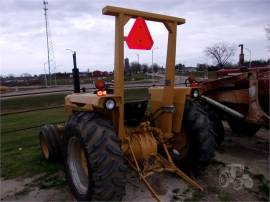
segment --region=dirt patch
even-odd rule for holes
[[[41,175],[37,175],[31,178],[23,178],[11,179],[7,180],[1,179],[1,201],[13,201],[17,200],[22,201],[66,201],[66,200],[70,201],[74,201],[74,200],[67,186],[62,184],[65,182],[64,177],[62,172],[53,175],[49,175],[45,174]]]
[[[192,192],[189,186],[183,180],[179,178],[175,175],[173,174],[166,173],[162,174],[157,174],[154,176],[150,177],[149,181],[155,190],[159,195],[161,201],[182,201],[186,198],[188,198],[192,196]],[[123,201],[155,201],[151,194],[145,186],[139,182],[138,178],[135,175],[135,173],[130,173],[128,176],[128,180],[126,188],[127,195],[123,198]]]
[[[262,129],[254,137],[241,136],[233,132],[225,125],[225,139],[220,148],[216,153],[216,156],[203,176],[199,180],[206,190],[200,193],[201,192],[194,191],[193,196],[185,201],[269,201],[269,131]]]
[[[67,186],[55,185],[58,177],[63,175],[63,173],[59,173],[56,175],[45,178],[46,175],[36,176],[32,178],[20,179],[9,180],[5,180],[1,179],[1,201],[13,201],[17,200],[22,201],[75,201]],[[192,192],[186,183],[182,180],[174,175],[166,174],[158,174],[149,179],[149,180],[159,195],[162,201],[176,201],[176,199],[181,201],[192,196]],[[128,181],[127,183],[126,190],[127,194],[123,199],[123,201],[155,201],[145,186],[141,184],[133,171],[130,171],[127,177]],[[48,184],[49,179],[51,179],[51,183],[55,186],[51,187]]]

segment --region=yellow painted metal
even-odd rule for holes
[[[165,138],[169,138],[172,136],[168,133],[167,128],[168,130],[167,125],[171,125],[172,123],[172,132],[176,133],[180,133],[181,131],[181,127],[183,116],[185,105],[186,96],[190,95],[191,91],[191,88],[187,87],[175,87],[174,86],[172,94],[171,92],[173,98],[172,103],[176,108],[176,109],[175,113],[171,114],[172,118],[168,120],[168,116],[163,115],[158,118],[155,123],[157,127],[162,129],[163,133],[165,134]],[[151,106],[151,110],[152,114],[154,112],[165,105],[164,101],[164,97],[166,89],[166,87],[152,87],[150,88],[149,89]]]
[[[163,95],[163,104],[164,106],[168,106],[173,105],[174,87],[175,67],[176,44],[177,27],[177,23],[175,21],[174,23],[170,22],[171,23],[165,23],[166,27],[168,30],[168,36],[167,53],[166,66],[165,85]],[[167,113],[163,115],[163,118],[167,120],[167,124],[163,124],[162,128],[164,133],[168,134],[172,132],[173,118],[173,114],[171,113]]]
[[[115,52],[114,63],[115,67],[114,70],[114,93],[115,95],[120,97],[121,98],[121,102],[119,108],[119,115],[118,120],[119,118],[118,125],[118,133],[121,140],[123,141],[124,137],[124,105],[123,107],[124,101],[124,31],[125,19],[124,15],[120,13],[120,14],[116,15],[115,18]]]
[[[117,106],[119,105],[121,101],[121,97],[116,95],[96,96],[98,95],[91,93],[84,93],[82,94],[72,94],[65,97],[65,104],[75,103],[84,104],[89,104],[95,106],[100,106],[104,104],[104,101],[110,98],[114,99],[116,103],[116,107]]]
[[[153,13],[141,11],[130,9],[117,7],[111,6],[107,6],[103,8],[102,13],[106,15],[109,15],[116,16],[120,14],[131,17],[132,18],[142,17],[143,18],[146,20],[158,22],[176,22],[178,25],[183,24],[185,23],[185,19],[164,15]]]
[[[137,161],[140,165],[142,165],[148,160],[151,155],[156,155],[157,153],[157,147],[158,147],[156,139],[153,136],[149,122],[142,122],[138,127],[132,128],[126,128],[126,133],[128,136],[126,137],[126,141],[123,142],[123,150],[126,156],[130,157],[131,160],[133,155],[136,157]],[[133,151],[133,154],[130,152]],[[132,150],[130,148],[131,146]]]
[[[172,105],[173,103],[173,96],[175,63],[176,45],[177,25],[183,24],[185,23],[185,19],[141,11],[111,6],[107,6],[103,8],[102,13],[105,15],[110,15],[115,16],[115,55],[114,62],[115,60],[114,77],[114,92],[116,96],[120,96],[122,99],[119,109],[118,133],[122,141],[125,139],[124,122],[124,109],[123,105],[124,87],[124,39],[125,41],[124,32],[124,27],[130,18],[134,18],[141,17],[147,20],[164,23],[164,24],[168,31],[168,44],[167,49],[166,72],[166,84],[164,93],[162,96],[163,102],[163,106]],[[167,121],[162,127],[163,131],[170,136],[172,132],[172,126],[173,118],[172,114],[165,114],[164,116]]]
[[[111,98],[115,101],[117,110],[121,105],[122,101],[122,98],[119,96],[114,95],[98,96],[96,94],[88,93],[81,94],[73,93],[75,94],[67,95],[65,98],[65,106],[67,115],[69,115],[73,112],[71,111],[92,111],[97,108],[99,108],[103,109],[104,107],[104,103],[107,99]]]
[[[152,175],[157,172],[170,172],[174,173],[189,183],[193,186],[202,191],[204,190],[199,184],[176,167],[169,152],[164,140],[164,135],[161,129],[155,127],[151,127],[149,122],[142,122],[139,126],[132,129],[127,130],[128,135],[123,143],[123,149],[126,158],[129,163],[134,170],[138,173],[139,177],[149,190],[153,196],[157,201],[161,201],[158,195],[147,180],[146,178]],[[157,151],[157,145],[161,145],[165,153],[167,158],[162,157]]]

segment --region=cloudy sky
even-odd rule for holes
[[[48,0],[48,14],[56,65],[56,71],[67,72],[71,71],[72,65],[71,53],[65,49],[76,50],[78,63],[81,71],[92,70],[112,70],[114,53],[114,17],[102,15],[102,8],[106,5],[111,5],[160,13],[185,18],[187,23],[178,27],[176,63],[182,63],[194,66],[198,63],[213,63],[204,54],[204,48],[218,42],[227,42],[238,46],[241,42],[252,51],[252,59],[268,59],[270,54],[266,46],[270,43],[266,39],[265,27],[270,23],[270,0],[145,0]],[[46,51],[45,24],[42,0],[0,0],[0,62],[1,74],[7,75],[12,73],[18,75],[27,72],[33,74],[44,73],[44,64],[47,58]],[[154,62],[164,66],[167,40],[167,32],[163,25],[158,23],[147,22],[154,41]],[[141,63],[151,64],[151,51],[143,51],[129,50],[125,45],[125,56],[132,61],[137,61],[137,53]],[[134,21],[132,20],[125,26],[125,35],[127,35]],[[238,59],[238,50],[236,55],[231,59],[235,63]],[[250,54],[245,50],[247,60]]]

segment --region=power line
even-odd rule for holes
[[[48,30],[48,24],[47,15],[48,7],[47,9],[48,2],[44,0],[43,2],[44,8],[45,23],[46,33],[47,50],[47,59],[49,78],[49,85],[51,85],[51,72],[50,57],[49,41]]]

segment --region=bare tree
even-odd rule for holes
[[[231,57],[235,54],[236,48],[233,46],[227,43],[218,43],[206,48],[205,50],[205,54],[214,60],[216,64],[220,67],[224,67],[228,62]]]

